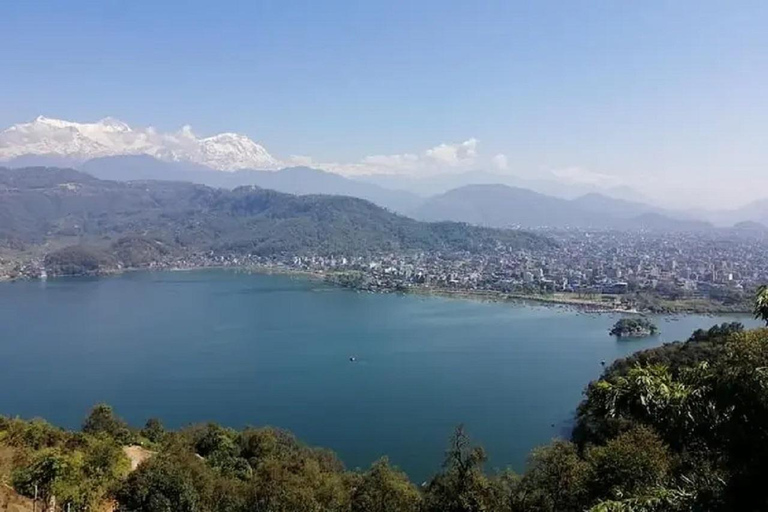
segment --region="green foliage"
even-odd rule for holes
[[[238,455],[239,449],[236,443],[236,432],[222,427],[215,424],[209,423],[202,432],[200,437],[195,444],[195,451],[202,457],[207,458],[212,456],[227,457],[234,457]]]
[[[156,418],[150,418],[146,423],[140,434],[152,443],[160,443],[165,439],[166,431],[161,421]]]
[[[105,404],[100,404],[94,407],[84,422],[82,428],[83,433],[94,435],[104,434],[124,444],[130,443],[133,439],[133,435],[125,422],[115,415],[111,407]]]
[[[0,170],[0,201],[4,207],[0,213],[0,237],[38,243],[62,240],[75,236],[84,243],[110,247],[104,250],[80,245],[52,252],[45,260],[50,274],[80,274],[97,272],[120,263],[124,266],[143,266],[174,252],[219,251],[270,256],[280,255],[389,253],[395,251],[477,252],[494,250],[499,247],[518,249],[550,248],[555,245],[551,239],[528,232],[482,228],[459,223],[424,223],[392,213],[365,200],[341,196],[304,195],[298,196],[252,187],[243,187],[230,191],[179,182],[152,182],[130,183],[99,180],[76,171],[31,168]]]
[[[620,337],[636,337],[654,335],[658,332],[658,327],[649,320],[645,318],[622,318],[616,322],[610,331],[610,335]]]
[[[105,499],[112,488],[127,475],[130,466],[120,446],[108,438],[94,438],[88,437],[83,446],[68,450],[63,448],[48,448],[35,452],[26,464],[21,465],[12,473],[12,482],[15,489],[21,494],[31,498],[37,497],[44,502],[49,502],[54,496],[60,504],[69,504],[82,510],[87,507],[96,507]]]
[[[172,248],[164,241],[143,236],[133,235],[118,238],[112,245],[111,249],[117,259],[124,267],[137,268],[145,266],[166,256],[172,252]]]
[[[596,446],[588,448],[585,458],[593,475],[590,480],[591,495],[599,497],[610,496],[642,496],[650,490],[664,486],[669,478],[673,463],[671,455],[654,430],[645,426],[637,426],[608,441],[604,446]]]
[[[119,512],[198,512],[211,509],[206,506],[206,499],[210,499],[212,483],[212,472],[203,461],[190,454],[174,453],[155,457],[144,463],[135,471],[131,473],[115,494]]]
[[[214,424],[207,424],[165,434],[165,447],[159,456],[140,466],[119,489],[116,494],[121,510],[143,511],[196,509],[204,511],[237,510],[292,511],[349,510],[354,476],[346,472],[336,457],[328,451],[309,448],[301,444],[291,435],[275,429],[248,429],[240,433]]]
[[[691,493],[675,489],[658,488],[650,490],[647,494],[642,496],[623,499],[602,501],[589,509],[589,512],[686,512],[697,509]]]
[[[707,510],[756,510],[768,507],[768,493],[764,492],[761,475],[768,474],[768,374],[768,329],[736,333],[713,342],[718,349],[711,352],[709,359],[691,366],[682,366],[675,374],[666,366],[636,366],[623,373],[608,373],[604,379],[590,385],[585,402],[580,406],[578,419],[580,442],[609,446],[612,453],[619,453],[618,446],[612,444],[626,435],[626,431],[639,424],[653,430],[674,455],[675,462],[666,473],[685,483],[684,492],[692,493],[700,507]],[[660,451],[651,449],[652,443],[645,440],[645,451],[660,461]],[[628,458],[638,465],[643,460],[639,453]],[[646,484],[665,488],[660,481],[647,480]],[[632,492],[642,495],[646,492],[636,487]],[[702,342],[690,341],[694,346]],[[587,449],[587,453],[594,453],[594,449]]]
[[[430,481],[425,490],[424,507],[425,512],[478,512],[491,509],[494,499],[494,490],[489,480],[482,470],[483,465],[486,460],[486,454],[481,447],[472,445],[470,440],[463,426],[459,426],[452,437],[443,466],[443,471],[437,475]]]
[[[72,475],[72,461],[56,450],[48,449],[37,454],[28,466],[17,469],[12,476],[13,486],[19,493],[28,497],[38,497],[44,501],[48,500],[54,493],[55,488]]]
[[[744,325],[739,322],[725,322],[721,324],[712,326],[709,330],[698,329],[692,333],[688,340],[690,342],[708,342],[722,340],[734,334],[744,331]]]
[[[661,346],[637,352],[623,359],[619,359],[606,369],[602,379],[609,381],[620,375],[626,375],[630,369],[636,366],[646,366],[661,365],[667,367],[673,376],[677,376],[681,369],[693,367],[703,362],[714,360],[729,337],[744,330],[743,324],[736,322],[714,325],[708,329],[698,329],[692,333],[687,342],[679,342],[667,343]]]
[[[755,318],[760,319],[766,322],[766,325],[768,325],[768,286],[762,284],[758,289],[756,294],[754,308],[754,312]]]
[[[89,275],[101,272],[102,270],[112,268],[116,262],[112,255],[97,248],[80,245],[61,248],[46,255],[44,263],[46,269],[52,275]]]
[[[588,497],[589,487],[590,468],[587,462],[583,460],[574,444],[561,440],[556,440],[549,445],[535,449],[529,460],[528,467],[517,487],[512,489],[512,510],[551,512],[574,512],[583,510]]]
[[[421,497],[417,488],[410,482],[405,474],[390,465],[388,459],[384,458],[375,462],[369,470],[363,474],[355,486],[352,497],[352,509],[357,512],[418,512],[421,501]]]
[[[50,424],[44,420],[36,418],[30,421],[25,421],[17,418],[11,419],[0,417],[0,442],[11,446],[28,448],[34,450],[38,450],[60,446],[72,439],[72,434]]]
[[[83,470],[86,477],[91,481],[106,488],[128,473],[130,466],[128,459],[124,454],[121,445],[114,440],[105,436],[93,437],[88,436],[83,456]]]

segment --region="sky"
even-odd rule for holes
[[[173,132],[188,124],[201,136],[230,131],[246,134],[283,159],[326,166],[340,172],[383,171],[416,176],[479,169],[570,183],[592,183],[606,187],[628,186],[658,203],[708,207],[731,207],[768,196],[768,1],[607,1],[475,1],[432,0],[300,1],[69,1],[7,0],[0,9],[0,128],[31,120],[40,115],[83,122],[111,116],[133,125]]]

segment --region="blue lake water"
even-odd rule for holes
[[[158,416],[170,427],[213,420],[233,427],[272,425],[289,429],[306,442],[334,449],[349,468],[365,467],[384,454],[420,482],[439,468],[448,437],[455,425],[464,422],[473,438],[485,446],[490,456],[489,467],[522,469],[530,449],[565,434],[586,383],[600,375],[601,364],[644,348],[687,337],[694,329],[733,319],[757,326],[749,317],[682,316],[675,321],[656,317],[662,335],[644,340],[618,341],[606,334],[618,315],[581,313],[569,309],[426,297],[358,293],[303,279],[211,270],[188,272],[128,273],[117,277],[0,283],[0,415],[40,416],[65,427],[76,428],[94,403],[107,402],[132,424],[140,427],[148,417]]]

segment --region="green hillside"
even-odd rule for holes
[[[222,250],[263,255],[291,254],[358,254],[400,251],[418,251],[473,252],[496,249],[501,246],[514,249],[534,249],[554,246],[551,240],[528,232],[478,228],[459,223],[423,223],[391,212],[364,200],[342,196],[297,196],[254,187],[242,187],[232,191],[180,182],[117,182],[100,180],[74,170],[45,168],[0,169],[0,239],[6,244],[17,243],[36,244],[63,239],[75,239],[80,243],[99,244],[137,235],[159,239],[169,246],[189,250]]]

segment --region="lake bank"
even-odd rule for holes
[[[381,293],[406,293],[441,296],[498,302],[532,301],[543,304],[567,306],[590,312],[620,312],[628,314],[748,314],[752,311],[750,303],[727,305],[705,298],[668,299],[652,294],[645,293],[637,298],[632,294],[594,294],[584,295],[574,292],[532,293],[507,292],[487,288],[467,287],[461,288],[420,284],[379,283],[374,287],[344,278],[356,272],[300,268],[282,262],[266,263],[247,262],[237,258],[230,259],[218,258],[198,254],[187,258],[169,260],[138,267],[111,266],[80,273],[59,275],[52,271],[48,272],[47,277],[92,277],[107,276],[139,271],[184,271],[214,269],[225,269],[270,275],[283,275],[298,276],[316,280],[324,280],[332,284],[357,290]],[[41,263],[26,265],[31,271],[12,277],[6,275],[0,276],[0,282],[40,278]]]

